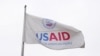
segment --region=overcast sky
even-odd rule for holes
[[[83,49],[78,48],[74,49],[67,49],[59,51],[57,50],[52,50],[45,47],[41,45],[37,44],[29,45],[31,44],[25,44],[25,56],[100,56],[100,0],[0,0],[0,56],[20,56],[21,52],[21,46],[23,31],[24,13],[24,6],[26,3],[27,7],[27,13],[37,16],[45,18],[48,18],[59,22],[64,24],[72,26],[82,31],[84,35],[85,39],[86,47]]]

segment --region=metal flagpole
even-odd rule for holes
[[[24,38],[25,28],[26,16],[26,8],[27,6],[25,4],[24,11],[24,24],[23,33],[22,44],[21,56],[24,56]]]

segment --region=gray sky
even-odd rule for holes
[[[25,45],[25,56],[57,56],[89,56],[100,56],[100,24],[100,0],[25,0],[0,0],[0,56],[20,56],[21,50],[21,45],[23,30],[24,11],[24,6],[26,3],[27,7],[27,13],[37,16],[41,17],[46,18],[52,19],[61,23],[72,26],[82,31],[84,35],[85,38],[86,48],[82,49],[79,48],[75,49],[69,49],[58,51],[49,49],[41,45],[37,44],[30,45],[28,44]]]

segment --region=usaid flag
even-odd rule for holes
[[[56,50],[64,49],[75,48],[79,48],[84,47],[85,43],[84,44],[84,39],[83,35],[81,31],[74,28],[70,26],[64,25],[49,19],[43,18],[38,17],[27,14],[26,13],[25,25],[24,38],[25,36],[24,41],[25,42],[29,44],[41,44],[46,47],[52,49],[58,49]]]

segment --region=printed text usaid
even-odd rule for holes
[[[39,40],[44,41],[65,41],[70,39],[70,34],[67,32],[39,32],[41,33],[36,33],[36,36]]]

